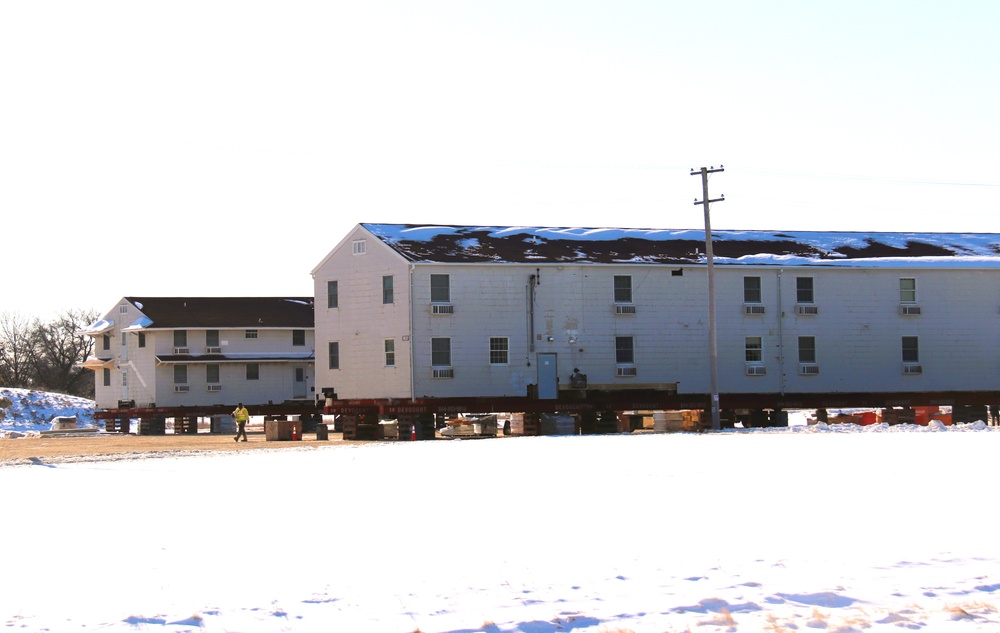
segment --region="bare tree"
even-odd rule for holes
[[[46,390],[92,398],[94,394],[94,383],[91,372],[79,366],[92,352],[94,343],[92,337],[80,337],[75,333],[97,319],[97,313],[93,311],[68,310],[62,313],[53,322],[42,324],[36,320],[34,331],[34,354],[33,358],[35,386]]]
[[[34,324],[25,316],[17,313],[5,312],[0,315],[0,385],[17,388],[29,388],[33,386],[34,370],[35,343]]]

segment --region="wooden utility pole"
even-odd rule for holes
[[[725,171],[721,164],[719,168],[711,167],[703,167],[698,170],[692,169],[691,175],[701,175],[703,192],[702,201],[695,200],[694,205],[702,204],[704,208],[705,238],[707,261],[708,285],[709,337],[712,430],[721,430],[721,424],[719,399],[716,324],[713,254],[710,213],[710,203],[724,201],[724,196],[714,199],[709,199],[708,184],[708,174]]]

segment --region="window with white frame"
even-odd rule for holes
[[[432,303],[450,303],[450,275],[446,274],[430,274],[430,294]]]
[[[395,367],[395,343],[394,339],[385,339],[384,342],[385,366],[390,367]]]
[[[630,336],[615,336],[615,353],[616,363],[620,365],[630,365],[634,364],[634,337]]]
[[[338,281],[327,281],[328,308],[338,308],[339,304],[338,285]]]
[[[366,253],[366,241],[363,239],[359,240],[354,240],[352,243],[352,254],[357,255],[362,255]]]
[[[434,367],[451,367],[451,339],[446,337],[435,337],[431,339],[431,365]]]
[[[206,330],[205,335],[205,343],[206,347],[220,347],[220,334],[219,330]]]
[[[339,342],[328,342],[328,368],[334,370],[339,370]]]
[[[188,380],[187,373],[187,365],[174,365],[173,374],[173,380],[174,384],[187,384]]]
[[[614,275],[614,303],[619,304],[630,304],[633,302],[632,287],[632,279],[631,275]]]
[[[394,294],[393,289],[394,279],[392,275],[386,275],[382,277],[382,304],[394,304]]]
[[[258,363],[247,363],[246,368],[246,380],[254,381],[259,380],[260,376],[260,369]]]
[[[220,382],[220,364],[206,364],[206,382],[210,384],[216,384]]]
[[[505,365],[509,364],[509,341],[508,337],[490,337],[489,342],[489,360],[491,365]]]
[[[899,295],[901,303],[916,303],[916,278],[900,278],[899,283]]]
[[[187,347],[187,330],[173,330],[173,344],[175,348],[182,348]]]
[[[762,337],[756,336],[745,337],[745,360],[749,363],[759,363],[763,361]]]
[[[798,336],[798,354],[799,362],[802,363],[809,364],[816,363],[816,344],[814,336]]]
[[[814,303],[814,281],[813,277],[796,277],[796,301],[800,304],[810,304]]]
[[[903,336],[901,340],[902,354],[902,361],[905,363],[916,363],[920,362],[919,353],[919,345],[917,336]]]
[[[762,302],[761,277],[757,276],[744,277],[744,303],[749,303],[758,304]]]

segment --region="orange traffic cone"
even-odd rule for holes
[[[411,441],[416,441],[416,436],[415,425],[411,425]]]

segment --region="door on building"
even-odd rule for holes
[[[557,399],[558,393],[557,353],[537,353],[537,372],[538,388],[537,395],[538,399]]]
[[[293,398],[297,399],[306,398],[307,394],[306,383],[306,367],[298,366],[293,368]]]

